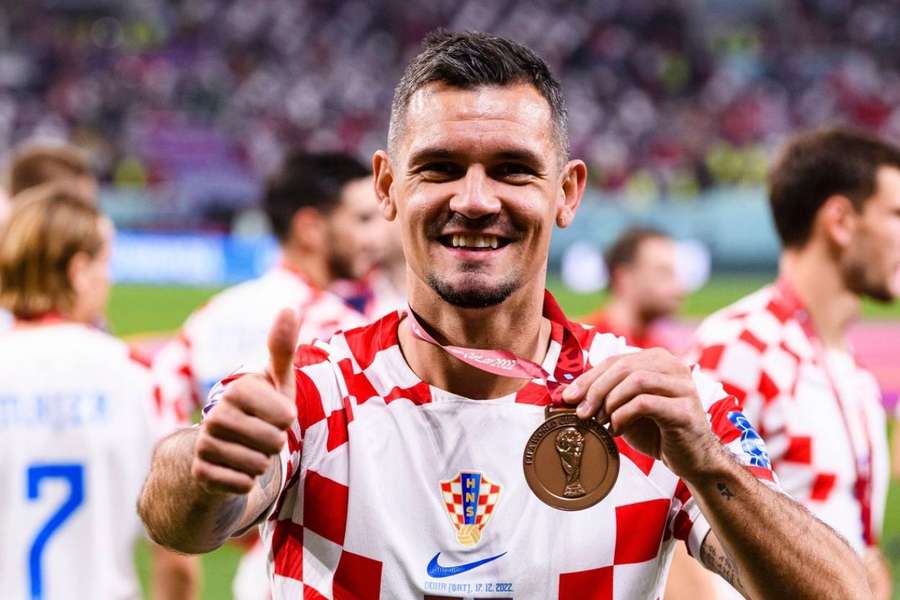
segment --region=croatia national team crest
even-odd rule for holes
[[[470,547],[476,545],[480,539],[483,530],[489,522],[500,496],[501,486],[488,480],[481,472],[458,472],[454,478],[439,482],[446,511],[457,534],[457,541],[464,546]]]

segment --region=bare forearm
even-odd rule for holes
[[[223,493],[212,493],[202,488],[191,473],[194,444],[199,431],[193,428],[178,431],[162,441],[155,452],[150,472],[139,500],[139,513],[151,537],[159,544],[184,553],[200,553],[212,550],[224,543],[233,532],[239,529],[248,501],[248,496]]]
[[[694,478],[688,485],[713,529],[701,553],[705,565],[730,581],[747,596],[754,599],[775,598],[869,598],[863,565],[854,551],[836,533],[793,500],[768,488],[740,466],[722,448],[718,463],[701,477]],[[708,544],[714,535],[718,545]]]

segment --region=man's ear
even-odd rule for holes
[[[818,212],[814,226],[824,232],[830,242],[842,248],[848,246],[852,241],[858,221],[859,214],[850,199],[843,195],[833,195],[826,200]]]
[[[561,186],[556,215],[556,223],[561,228],[566,228],[571,224],[584,193],[587,179],[587,169],[585,163],[580,160],[573,160],[568,162],[564,168],[561,181]]]
[[[77,252],[70,260],[67,269],[67,275],[71,289],[74,291],[76,298],[81,297],[87,290],[91,283],[88,273],[88,268],[91,262],[91,258],[86,252]]]
[[[396,218],[397,212],[397,208],[391,196],[391,189],[393,182],[393,174],[388,155],[384,150],[379,150],[373,155],[372,164],[374,179],[374,185],[379,207],[383,215],[388,221],[392,221]]]

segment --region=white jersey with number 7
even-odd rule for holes
[[[61,599],[105,599],[140,598],[140,591],[134,567],[134,546],[142,531],[136,512],[136,500],[148,468],[157,428],[150,371],[136,360],[124,343],[100,331],[74,323],[54,322],[18,328],[0,334],[0,499],[0,577],[2,598]]]

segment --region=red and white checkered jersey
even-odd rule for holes
[[[169,408],[176,424],[185,424],[215,383],[242,365],[251,364],[265,364],[268,354],[266,345],[268,333],[278,312],[287,307],[297,310],[301,319],[300,342],[307,343],[315,339],[326,339],[339,329],[355,327],[365,322],[361,314],[351,308],[334,294],[316,289],[304,276],[284,266],[278,266],[256,279],[245,282],[221,292],[188,318],[177,338],[161,349],[154,359],[153,368],[163,405]]]
[[[407,598],[655,598],[661,595],[674,539],[684,539],[695,555],[709,528],[688,488],[660,462],[635,451],[620,438],[621,466],[617,482],[605,500],[584,511],[564,512],[545,505],[527,488],[521,460],[529,435],[542,423],[549,396],[544,380],[531,380],[517,393],[498,399],[472,401],[421,382],[405,361],[397,340],[402,314],[395,312],[368,326],[338,334],[329,341],[298,348],[296,362],[298,420],[290,430],[282,457],[283,489],[263,525],[274,598],[353,598],[357,600]],[[736,400],[698,373],[695,378],[715,432],[744,465],[774,486],[763,448],[740,413]],[[582,350],[575,360],[595,364],[609,356],[631,351],[621,338],[569,323],[554,322],[544,368],[551,374],[560,360],[564,326],[569,327]],[[475,489],[478,501],[471,525],[460,524],[461,489]],[[213,405],[228,382],[211,392]]]
[[[124,343],[96,329],[72,323],[61,322],[13,329],[0,335],[0,511],[0,579],[3,598],[90,598],[129,599],[141,597],[133,562],[134,546],[143,531],[135,510],[138,495],[149,468],[152,449],[159,431],[149,366],[140,363]]]
[[[812,329],[808,314],[786,282],[780,281],[709,317],[698,330],[696,356],[698,364],[744,404],[744,412],[765,439],[774,468],[784,489],[847,539],[858,550],[876,542],[884,517],[888,482],[886,420],[877,383],[871,374],[857,364],[850,354],[823,350]]]

